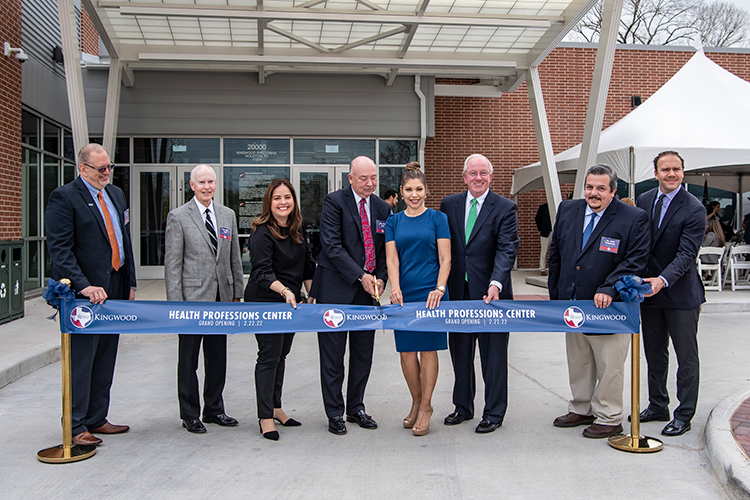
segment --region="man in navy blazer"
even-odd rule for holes
[[[54,190],[50,195],[45,213],[45,224],[48,250],[52,263],[51,278],[58,280],[64,278],[70,279],[79,299],[88,298],[92,304],[101,304],[107,299],[134,300],[136,283],[135,269],[130,234],[129,213],[123,190],[109,184],[113,166],[105,149],[100,144],[88,144],[78,153],[78,165],[80,176],[71,182]],[[129,426],[110,424],[107,418],[119,337],[115,335],[73,334],[71,340],[72,432],[74,443],[80,445],[96,445],[103,441],[90,433],[113,434],[129,431]]]
[[[658,421],[669,421],[669,395],[666,387],[669,360],[668,345],[671,337],[678,361],[677,380],[677,398],[681,404],[674,411],[673,420],[663,428],[662,435],[677,436],[689,431],[697,404],[699,381],[699,366],[697,331],[701,304],[705,301],[705,291],[697,270],[696,259],[705,231],[706,223],[705,210],[698,199],[681,187],[684,176],[684,161],[676,151],[664,151],[654,159],[655,177],[660,185],[640,196],[636,205],[647,212],[652,229],[653,237],[647,271],[653,294],[647,297],[641,307],[644,350],[648,366],[649,406],[640,413],[641,422]]]
[[[621,276],[642,274],[646,267],[650,243],[650,231],[646,212],[616,200],[617,176],[608,165],[595,165],[587,170],[585,184],[585,200],[563,201],[559,206],[550,249],[548,288],[551,300],[593,300],[596,308],[607,308],[616,297],[615,284]],[[602,438],[622,433],[624,367],[631,336],[618,334],[585,335],[575,332],[566,334],[566,349],[572,398],[569,404],[569,413],[555,419],[554,425],[560,427],[589,426],[582,432],[585,437]]]
[[[391,212],[390,205],[374,194],[378,180],[376,164],[369,158],[360,155],[351,162],[348,177],[350,186],[329,194],[325,197],[320,218],[320,235],[322,249],[310,293],[319,303],[338,304],[375,305],[374,296],[382,294],[387,276],[385,253],[385,222]],[[347,434],[344,413],[347,421],[357,423],[361,428],[376,429],[378,424],[365,411],[363,399],[371,368],[374,343],[374,331],[320,332],[318,336],[322,391],[330,432],[339,435]],[[349,343],[349,372],[346,407],[342,394],[344,374],[344,356],[348,337]]]
[[[474,154],[466,158],[463,169],[463,179],[469,191],[445,197],[439,209],[447,215],[451,234],[452,264],[448,282],[450,300],[483,300],[488,304],[491,300],[512,299],[511,271],[518,251],[517,207],[515,203],[489,190],[494,167],[484,155]],[[509,333],[473,333],[449,333],[449,347],[455,376],[453,394],[454,411],[443,420],[446,425],[456,425],[473,418],[476,387],[474,364],[474,354],[478,342],[485,388],[485,405],[481,420],[475,430],[479,433],[489,433],[501,426],[507,409],[507,354]]]

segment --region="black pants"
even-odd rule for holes
[[[502,423],[507,409],[508,376],[507,367],[507,353],[509,341],[509,333],[450,333],[448,341],[455,379],[452,399],[456,411],[468,418],[474,417],[474,399],[476,391],[476,385],[474,365],[475,351],[478,343],[481,362],[482,374],[485,386],[484,396],[485,405],[482,417],[494,423]],[[463,300],[470,300],[467,286],[465,286]]]
[[[374,345],[374,330],[367,331],[319,332],[318,337],[320,360],[321,384],[325,410],[328,418],[343,416],[346,409],[346,415],[353,415],[365,409],[363,401],[365,389],[371,370]],[[349,344],[349,372],[347,388],[347,399],[345,408],[342,392],[344,374],[344,357],[348,338]],[[352,304],[373,305],[372,297],[360,287]]]
[[[699,386],[699,361],[697,335],[700,308],[684,310],[663,309],[644,303],[641,308],[644,351],[648,367],[649,409],[658,412],[668,412],[669,398],[667,387],[669,357],[668,346],[671,337],[678,363],[677,378],[677,398],[681,404],[673,412],[674,418],[689,423],[696,412]]]
[[[281,399],[285,368],[285,360],[290,351],[295,333],[286,333],[284,334],[256,334],[255,336],[258,346],[258,354],[255,369],[255,382],[258,419],[273,419],[273,409],[282,407]]]
[[[110,390],[113,380],[119,338],[118,334],[71,334],[71,384],[72,428],[73,436],[87,430],[98,428],[106,423],[110,399]],[[124,290],[122,271],[112,271],[109,286],[104,287],[110,300],[125,299],[129,298],[129,290]]]
[[[203,345],[204,369],[205,375],[203,397],[204,401],[203,416],[214,416],[225,412],[222,395],[226,378],[227,350],[227,340],[226,335],[179,335],[178,384],[178,395],[180,410],[180,419],[185,420],[196,419],[200,417],[201,409],[199,395],[199,387],[197,374],[198,360],[201,344]]]

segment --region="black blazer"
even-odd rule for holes
[[[82,178],[78,177],[71,182],[55,189],[50,195],[45,213],[45,224],[48,249],[52,264],[51,278],[55,279],[68,278],[72,281],[72,289],[79,291],[89,286],[96,286],[107,288],[110,282],[112,252],[105,224],[98,207],[98,201],[93,199]],[[121,269],[125,282],[123,288],[124,292],[136,286],[136,279],[130,232],[130,224],[125,222],[124,216],[127,206],[123,190],[108,183],[105,189],[115,206],[123,237],[124,259]],[[125,299],[129,297],[111,297],[117,299]]]
[[[320,219],[320,240],[322,248],[312,285],[311,295],[322,303],[337,303],[350,304],[361,285],[358,278],[364,273],[365,255],[359,210],[351,187],[347,187],[329,194],[325,197]],[[374,194],[370,196],[370,224],[376,256],[376,267],[374,275],[387,283],[387,276],[385,252],[385,233],[384,224],[391,212],[391,206]],[[380,221],[381,233],[377,230]]]
[[[698,199],[681,187],[670,204],[652,243],[646,274],[650,277],[663,276],[670,284],[653,297],[646,298],[644,303],[667,309],[692,309],[705,302],[705,291],[697,270],[696,258],[705,233],[706,223],[706,210]],[[638,197],[637,206],[646,211],[650,226],[654,207],[659,189],[655,188]]]
[[[605,293],[614,298],[618,295],[613,287],[619,277],[632,274],[642,276],[645,270],[650,246],[650,227],[646,213],[642,210],[613,199],[601,216],[585,247],[581,250],[587,201],[580,199],[563,201],[559,206],[550,248],[548,287],[551,300],[572,300],[575,293],[575,298],[581,300],[593,299],[596,293]],[[599,246],[603,237],[618,240],[616,252],[602,251]]]
[[[468,192],[448,196],[441,201],[440,210],[447,215],[451,234],[451,250],[452,258],[448,286],[450,296],[455,300],[463,298],[466,275],[468,274],[469,295],[472,300],[481,300],[486,293],[491,281],[497,281],[502,284],[501,299],[513,299],[511,272],[515,261],[519,244],[517,221],[517,207],[515,203],[489,190],[478,216],[467,245],[465,234],[465,214]]]

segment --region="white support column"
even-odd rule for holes
[[[584,176],[587,168],[596,163],[596,160],[611,74],[615,52],[617,36],[623,5],[623,0],[605,0],[602,23],[588,108],[574,193],[574,198],[581,198],[583,192]]]
[[[87,120],[81,70],[79,42],[77,32],[76,16],[74,0],[57,0],[59,21],[61,30],[61,36],[65,63],[64,63],[67,91],[74,145],[76,153],[89,142]]]
[[[537,66],[531,66],[527,72],[527,85],[538,148],[539,152],[546,195],[551,221],[555,220],[558,205],[561,201],[561,191],[556,167],[547,117],[538,70]]]
[[[427,124],[426,98],[421,89],[421,75],[415,75],[414,80],[414,89],[420,101],[420,137],[419,142],[418,161],[424,170],[424,151],[426,142]]]
[[[106,102],[105,113],[103,137],[103,145],[113,161],[116,147],[117,128],[119,113],[121,83],[122,63],[119,57],[113,57],[110,62]]]

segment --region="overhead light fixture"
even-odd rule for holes
[[[8,57],[13,55],[18,61],[22,63],[28,60],[28,55],[24,52],[22,48],[12,48],[9,42],[4,42],[4,55]]]

